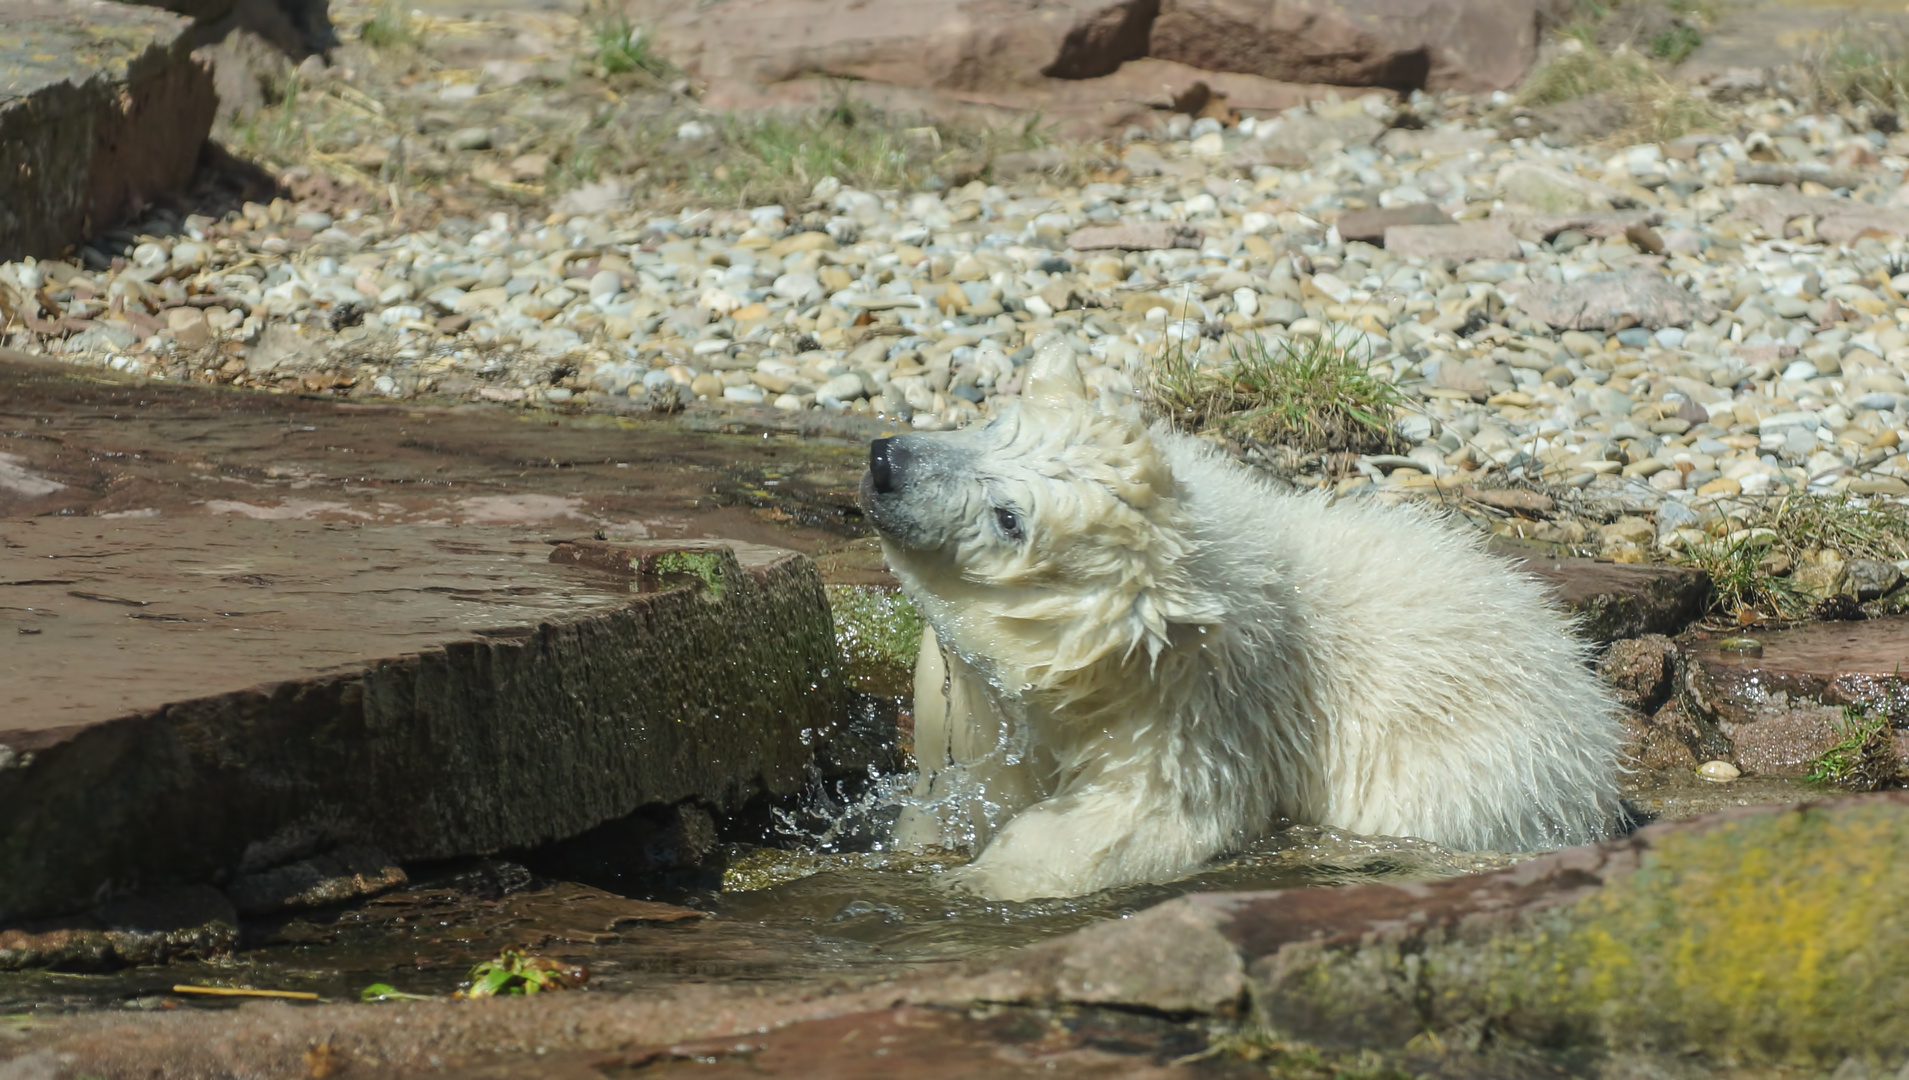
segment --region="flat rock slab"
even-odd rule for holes
[[[1704,721],[1715,725],[1731,746],[1733,762],[1751,775],[1804,776],[1815,759],[1840,739],[1846,707],[1890,718],[1899,757],[1909,759],[1909,617],[1861,621],[1815,623],[1783,631],[1697,639],[1688,643],[1684,703]]]
[[[609,535],[653,539],[725,538],[821,554],[865,532],[854,495],[866,462],[866,443],[857,440],[683,430],[681,424],[614,417],[571,417],[478,405],[386,405],[141,380],[0,352],[0,518],[55,515],[127,520],[195,517],[360,524],[494,525],[539,529],[539,535]]]
[[[812,735],[843,716],[842,688],[823,583],[806,557],[749,544],[672,544],[684,573],[632,573],[629,559],[657,561],[656,548],[597,569],[556,563],[543,539],[496,527],[347,526],[294,521],[39,518],[0,522],[0,610],[9,644],[0,653],[0,684],[10,689],[0,742],[0,920],[89,908],[100,894],[212,879],[276,851],[284,859],[346,841],[367,844],[404,861],[525,847],[576,834],[648,803],[695,798],[727,808],[762,790],[785,794],[799,784]]]
[[[1677,634],[1702,614],[1709,586],[1703,573],[1676,567],[1623,564],[1578,558],[1526,556],[1521,568],[1550,586],[1556,599],[1580,618],[1580,633],[1600,643],[1649,634]],[[1504,551],[1517,558],[1526,552]]]
[[[189,20],[160,10],[89,0],[0,0],[0,143],[0,262],[29,254],[56,257],[91,231],[111,224],[137,207],[188,184],[215,113],[216,98],[210,73],[190,56]]]

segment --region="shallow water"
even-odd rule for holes
[[[1187,892],[1335,886],[1371,882],[1424,880],[1499,869],[1528,856],[1512,853],[1456,853],[1416,839],[1355,836],[1321,828],[1295,826],[1250,850],[1174,882],[1133,886],[1070,899],[1012,903],[985,900],[951,886],[939,872],[966,861],[958,852],[810,852],[732,844],[721,890],[672,894],[666,885],[646,890],[688,906],[624,896],[582,883],[539,879],[512,863],[483,860],[414,868],[408,887],[353,906],[245,924],[243,949],[232,958],[90,974],[31,972],[0,974],[0,1014],[103,1008],[220,1008],[232,1003],[174,995],[175,984],[310,991],[330,1000],[354,1000],[367,985],[384,982],[406,992],[439,995],[456,991],[470,967],[512,945],[589,968],[588,991],[654,992],[688,982],[782,982],[823,976],[844,983],[901,975],[914,966],[980,957],[1044,940],[1104,919],[1122,917]],[[1764,780],[1722,785],[1664,774],[1634,778],[1631,802],[1647,818],[1678,818],[1736,805],[1794,801],[1812,792],[1793,781]]]
[[[538,881],[513,864],[481,863],[424,869],[403,889],[349,908],[246,924],[244,949],[233,958],[88,974],[29,972],[0,975],[0,1013],[97,1008],[223,1007],[228,1003],[172,995],[175,983],[316,992],[328,1000],[350,1000],[371,983],[386,983],[408,992],[445,995],[455,990],[471,965],[513,945],[590,968],[589,990],[652,991],[680,982],[790,980],[824,975],[849,980],[893,976],[916,964],[976,957],[1028,944],[1196,890],[1277,888],[1432,878],[1508,865],[1515,855],[1450,853],[1422,841],[1350,837],[1329,830],[1298,828],[1279,834],[1253,851],[1173,883],[1135,886],[1074,899],[1011,903],[987,901],[949,886],[937,872],[964,861],[958,854],[866,853],[815,854],[762,848],[734,849],[723,890],[694,899],[701,911],[634,900],[578,883]]]

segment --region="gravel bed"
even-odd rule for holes
[[[804,204],[657,213],[591,206],[588,191],[546,216],[501,212],[401,230],[388,215],[313,200],[250,205],[221,221],[160,216],[120,236],[126,255],[0,265],[0,299],[11,348],[152,376],[363,398],[451,398],[557,410],[857,414],[930,431],[974,422],[1019,390],[1021,364],[1049,338],[1075,350],[1089,385],[1120,396],[1143,388],[1150,359],[1179,346],[1216,365],[1246,336],[1332,339],[1398,385],[1412,404],[1396,420],[1406,453],[1284,462],[1297,483],[1411,493],[1536,481],[1607,500],[1605,546],[1634,559],[1698,539],[1737,499],[1806,491],[1898,500],[1909,495],[1909,460],[1901,452],[1909,394],[1908,138],[1868,129],[1865,113],[1817,114],[1774,92],[1727,108],[1732,131],[1619,149],[1503,137],[1504,110],[1466,99],[1366,97],[1227,125],[1180,116],[1107,145],[1094,181],[1073,187],[1039,174],[910,193],[858,191],[825,177]],[[1583,523],[1502,516],[1501,531],[1569,544],[1596,543]]]

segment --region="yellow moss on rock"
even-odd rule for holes
[[[1862,1049],[1898,1049],[1909,1045],[1909,927],[1904,906],[1909,900],[1909,808],[1894,800],[1747,817],[1694,833],[1669,833],[1656,840],[1640,871],[1615,879],[1571,913],[1569,930],[1549,940],[1550,968],[1563,978],[1551,996],[1601,1020],[1607,1039],[1620,1043],[1646,1039],[1667,1050],[1683,1044],[1750,1059],[1825,1059]]]

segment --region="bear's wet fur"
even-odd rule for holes
[[[1427,839],[1455,849],[1538,850],[1607,838],[1619,823],[1617,709],[1587,664],[1587,648],[1534,580],[1483,549],[1478,538],[1418,509],[1281,491],[1202,441],[1144,421],[1135,407],[1088,401],[1071,351],[1048,345],[1032,362],[1026,393],[987,424],[956,432],[910,434],[876,442],[861,496],[891,567],[928,622],[916,678],[917,788],[896,829],[899,843],[973,848],[961,883],[993,898],[1023,900],[1175,878],[1292,822]]]

